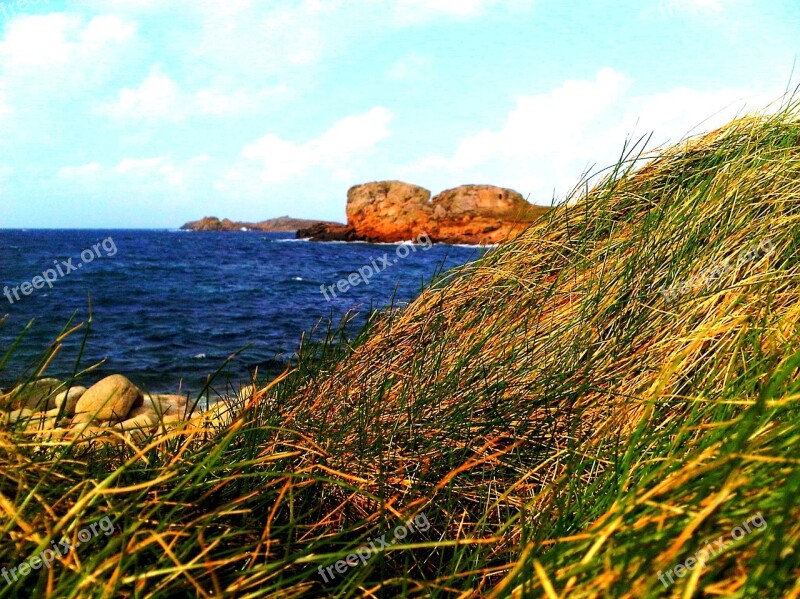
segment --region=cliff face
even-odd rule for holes
[[[401,241],[411,239],[414,235],[423,231],[431,216],[431,192],[421,187],[397,181],[387,181],[355,186],[349,190],[346,209],[348,224],[353,230],[356,237],[363,240],[386,241]]]
[[[469,185],[445,191],[431,199],[431,192],[421,187],[398,181],[384,181],[355,186],[348,191],[347,211],[348,225],[332,227],[323,226],[298,231],[298,237],[320,240],[358,240],[376,242],[394,242],[408,240],[426,232],[433,241],[450,243],[491,244],[513,238],[545,212],[547,208],[531,205],[515,191],[487,185]]]
[[[281,232],[292,232],[305,228],[323,225],[328,226],[335,226],[337,223],[292,218],[285,216],[256,223],[236,222],[226,219],[221,220],[215,217],[206,217],[200,220],[187,223],[181,228],[182,230],[203,231],[242,231]]]

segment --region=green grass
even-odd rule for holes
[[[634,153],[573,205],[558,207],[516,239],[440,279],[407,308],[377,313],[354,339],[330,330],[305,346],[293,371],[259,391],[233,425],[173,433],[141,447],[37,443],[13,428],[0,432],[0,564],[13,565],[108,515],[118,531],[90,540],[65,559],[8,587],[0,578],[0,597],[50,595],[62,597],[327,597],[799,597],[800,564],[800,412],[800,266],[800,117],[794,104],[773,115],[738,120],[721,130],[659,152],[643,167]],[[431,525],[325,584],[318,571],[421,513]],[[657,577],[759,512],[768,524],[666,588]],[[722,276],[668,302],[657,290],[696,278],[728,260]],[[741,251],[770,240],[774,251],[741,261]]]

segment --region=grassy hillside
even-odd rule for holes
[[[136,597],[220,596],[449,597],[800,597],[800,410],[800,266],[800,116],[793,106],[775,116],[741,119],[720,130],[661,152],[642,169],[623,164],[573,206],[556,209],[521,236],[438,281],[407,308],[379,313],[355,340],[332,335],[305,347],[298,367],[254,395],[231,428],[181,431],[141,447],[42,446],[11,428],[0,433],[0,563],[14,565],[107,516],[116,531],[99,535],[57,562],[7,586],[0,578],[0,598],[49,591],[59,596]]]

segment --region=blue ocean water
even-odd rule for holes
[[[83,355],[76,369],[82,334],[68,337],[46,373],[60,377],[105,360],[87,379],[89,383],[114,372],[126,375],[143,388],[154,392],[199,391],[230,355],[246,347],[215,382],[214,389],[248,380],[255,366],[262,373],[282,370],[299,346],[300,334],[329,319],[338,322],[347,311],[368,312],[370,305],[380,307],[413,299],[436,272],[477,258],[483,249],[443,245],[407,247],[360,243],[316,243],[295,240],[293,234],[269,233],[207,233],[170,231],[0,230],[0,316],[8,315],[0,330],[0,359],[31,320],[36,320],[0,374],[0,385],[5,386],[18,377],[56,337],[74,314],[78,323],[87,321],[91,301],[92,325]],[[328,302],[319,287],[333,285],[367,265],[382,270],[344,293],[335,288],[336,297],[328,290]]]

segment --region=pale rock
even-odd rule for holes
[[[76,415],[72,423],[81,424],[94,420],[102,422],[106,421],[117,422],[124,420],[133,408],[143,405],[143,396],[141,392],[134,384],[122,375],[112,375],[100,381],[89,389],[78,399],[76,407]]]
[[[188,400],[187,396],[164,394],[158,394],[154,395],[146,395],[142,406],[147,407],[162,416],[171,415],[179,415],[183,416],[187,410]]]
[[[54,394],[57,389],[62,386],[62,382],[53,378],[47,378],[34,381],[20,386],[13,390],[10,395],[12,409],[27,408],[35,411],[44,409],[45,410],[55,408],[54,399]]]
[[[77,386],[79,387],[73,387],[58,394],[55,398],[55,407],[60,409],[65,405],[63,409],[64,416],[65,415],[73,416],[75,414],[78,401],[85,394],[87,390],[85,387]]]
[[[27,422],[26,432],[33,432],[50,431],[56,428],[59,423],[58,415],[59,409],[55,408],[46,412],[38,412],[33,414]]]
[[[3,422],[6,423],[13,424],[22,421],[28,420],[32,417],[34,413],[31,409],[25,408],[20,408],[12,411],[4,415]]]
[[[143,406],[132,410],[127,419],[115,425],[114,428],[123,432],[128,438],[138,442],[142,442],[148,439],[150,435],[154,432],[159,423],[160,419],[159,415],[153,410]]]

